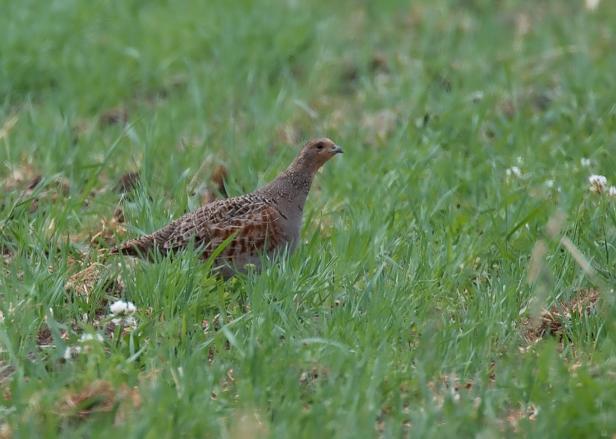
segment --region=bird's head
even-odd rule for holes
[[[324,164],[335,155],[343,153],[342,148],[334,143],[330,138],[319,138],[308,141],[301,150],[295,162],[297,166],[315,173]]]

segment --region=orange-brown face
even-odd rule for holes
[[[310,163],[314,170],[318,169],[326,162],[335,155],[343,153],[342,148],[337,145],[331,140],[328,138],[320,138],[311,140],[305,144],[300,154],[301,159],[306,163]]]

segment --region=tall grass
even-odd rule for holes
[[[440,0],[411,2],[180,1],[34,2],[0,2],[0,154],[3,191],[0,206],[0,245],[4,261],[0,278],[0,436],[255,437],[451,437],[456,436],[611,437],[616,431],[615,338],[616,198],[589,191],[588,175],[601,173],[616,186],[616,56],[616,7],[606,0],[590,11],[583,2],[479,1]],[[303,139],[327,135],[345,147],[345,155],[326,165],[309,196],[300,249],[294,254],[269,263],[261,273],[250,273],[225,282],[212,276],[193,252],[151,263],[112,258],[85,295],[65,290],[66,280],[98,259],[97,249],[134,235],[149,232],[200,204],[205,191],[218,192],[210,177],[221,164],[227,171],[226,190],[232,195],[247,192],[275,177],[291,160]],[[557,314],[590,291],[599,292],[599,302],[581,311],[558,314],[559,332],[528,339],[528,325],[547,319],[541,311],[552,307]],[[135,330],[111,324],[108,305],[119,298],[137,305]],[[113,189],[120,177],[128,171],[140,171],[140,184],[127,195]],[[100,333],[104,341],[79,341],[84,333]],[[66,349],[78,346],[82,351],[66,361]],[[124,222],[112,218],[121,208]]]

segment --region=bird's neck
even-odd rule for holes
[[[278,203],[287,205],[292,208],[302,211],[315,174],[312,170],[302,166],[302,163],[296,160],[281,174],[273,181],[260,190],[265,193],[277,201]]]

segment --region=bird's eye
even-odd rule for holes
[[[316,145],[317,149],[322,150],[324,147],[325,146],[321,143],[319,143]]]

